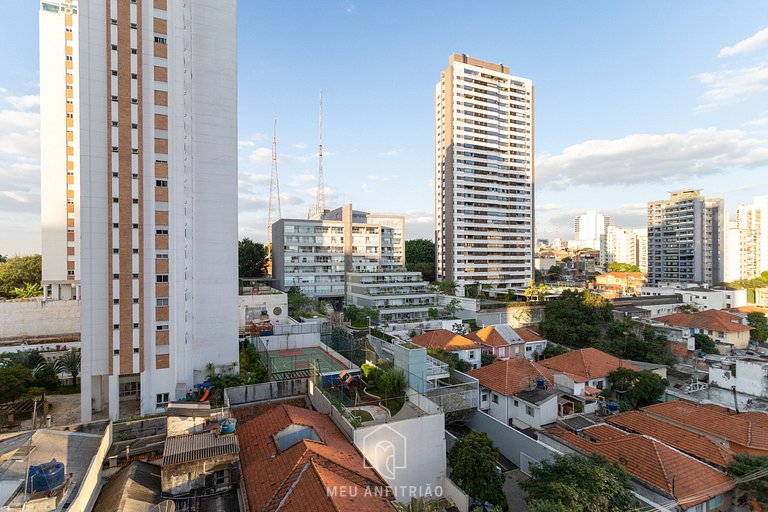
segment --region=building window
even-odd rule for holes
[[[132,54],[136,55],[137,53],[137,49],[132,48],[131,51]]]
[[[119,254],[119,248],[113,248],[113,254]]]
[[[167,307],[169,304],[169,299],[167,298],[157,298],[156,300],[157,302],[156,303],[157,307]]]
[[[168,275],[166,274],[158,274],[156,277],[156,282],[161,283],[167,283],[168,281]]]
[[[492,392],[491,398],[493,403],[498,404],[498,402],[499,398],[497,394],[493,393]]]
[[[115,279],[119,279],[120,275],[118,273],[114,273],[116,274],[113,274],[113,278]]]
[[[213,482],[214,486],[220,486],[228,484],[227,471],[225,470],[214,471]]]
[[[169,326],[166,324],[160,324],[162,325],[157,325],[156,328],[157,331],[167,331],[169,330]]]
[[[133,328],[138,328],[139,326],[139,324],[137,323],[133,323]]]
[[[526,415],[531,416],[535,415],[534,414],[534,411],[532,406],[526,405]]]
[[[167,235],[168,233],[168,229],[166,228],[162,228],[160,229],[156,229],[156,234],[159,235]]]
[[[165,407],[168,405],[169,399],[169,393],[160,393],[156,395],[156,406],[159,407]]]
[[[154,36],[154,41],[157,43],[163,44],[167,44],[167,41],[165,37]]]
[[[119,324],[113,324],[113,330],[118,330],[119,328]]]
[[[168,185],[168,181],[163,179],[160,179],[156,180],[156,186],[159,187],[167,187]]]
[[[119,304],[119,299],[113,299],[113,304],[117,304],[115,305]]]
[[[111,49],[115,51],[117,51],[117,45],[113,45],[115,44],[111,45]]]
[[[134,381],[130,382],[126,382],[120,383],[119,388],[119,397],[127,397],[138,396],[140,389],[140,382]]]
[[[470,351],[469,354],[469,359],[474,359],[475,357],[475,353],[474,351]]]

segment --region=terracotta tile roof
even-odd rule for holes
[[[587,437],[596,442],[605,441],[624,438],[628,435],[624,432],[616,428],[606,424],[596,424],[582,430],[582,433]]]
[[[528,342],[544,341],[546,339],[539,335],[535,332],[528,328],[515,328],[514,330],[523,341]]]
[[[365,467],[363,457],[327,416],[320,413],[288,405],[277,404],[269,410],[238,425],[237,434],[241,444],[240,454],[244,486],[250,510],[275,510],[278,504],[283,503],[281,510],[288,512],[309,510],[326,511],[393,511],[392,506],[386,498],[364,493],[365,489],[383,489],[387,485],[373,470]],[[291,425],[311,426],[320,440],[303,439],[281,451],[277,448],[274,435]],[[330,497],[326,490],[327,486],[338,486],[346,491]],[[356,496],[351,496],[353,487],[359,490]]]
[[[601,278],[608,276],[614,277],[620,279],[630,279],[641,280],[646,281],[646,276],[641,272],[608,272],[596,276],[596,279]]]
[[[677,400],[644,407],[643,412],[669,422],[674,422],[682,427],[699,431],[706,434],[722,438],[732,443],[730,449],[736,452],[744,451],[744,447],[753,452],[758,452],[768,456],[768,413],[760,412],[755,412],[740,414],[731,414],[723,411],[724,408],[698,404],[684,400]],[[734,447],[734,443],[742,447]]]
[[[735,484],[727,475],[699,461],[650,438],[633,434],[614,434],[615,438],[602,441],[591,441],[563,429],[555,428],[546,432],[558,438],[566,444],[583,453],[597,453],[609,460],[621,464],[632,477],[673,497],[682,507],[687,509],[733,489]],[[596,427],[590,427],[584,431],[588,433]],[[602,435],[606,435],[608,431],[601,431]]]
[[[754,312],[760,312],[768,315],[768,308],[761,307],[748,305],[749,306],[744,306],[733,308],[724,309],[723,311],[730,312],[735,312],[739,313],[746,314]]]
[[[466,338],[486,346],[493,347],[502,347],[509,346],[511,342],[518,341],[516,340],[508,340],[497,330],[495,326],[489,326],[466,335]]]
[[[540,361],[539,364],[550,369],[579,377],[581,382],[592,379],[603,378],[607,377],[610,373],[619,368],[628,368],[640,372],[640,368],[599,350],[594,348],[586,348],[573,351]]]
[[[630,432],[649,436],[665,444],[713,465],[726,467],[733,458],[733,453],[725,447],[705,436],[671,424],[644,414],[638,411],[631,411],[608,418],[608,422]]]
[[[481,386],[488,388],[504,396],[509,396],[530,388],[536,384],[535,378],[545,378],[548,385],[553,386],[553,375],[550,370],[534,362],[524,358],[514,358],[507,360],[498,360],[491,364],[466,372],[471,376],[479,380]]]
[[[412,339],[413,343],[425,348],[434,347],[441,348],[447,351],[456,351],[474,349],[480,348],[475,342],[465,337],[445,329],[437,329],[439,330],[430,331],[423,334]]]
[[[714,310],[707,310],[702,312],[692,313],[678,313],[654,318],[655,320],[670,326],[704,329],[723,332],[740,332],[752,330],[752,327],[741,324],[741,318],[737,316],[722,311]]]

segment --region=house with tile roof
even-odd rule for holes
[[[546,348],[547,340],[528,328],[513,328],[507,324],[499,324],[485,327],[466,335],[467,338],[479,344],[483,354],[489,354],[494,356],[498,359],[507,359],[513,357],[524,357],[530,359],[536,359]]]
[[[717,310],[708,310],[695,313],[676,313],[655,318],[654,320],[669,326],[679,327],[684,329],[683,338],[689,350],[693,350],[695,345],[694,336],[698,334],[704,334],[712,338],[716,343],[721,354],[725,354],[734,349],[746,349],[749,343],[751,327],[747,325],[745,319],[737,315]]]
[[[531,428],[539,429],[546,425],[554,423],[558,416],[558,396],[554,389],[553,373],[548,369],[524,358],[514,358],[503,360],[498,360],[493,363],[471,371],[467,373],[478,380],[480,384],[480,409],[503,423],[522,429]]]
[[[539,440],[563,453],[598,454],[610,461],[618,463],[629,473],[635,492],[647,499],[658,504],[666,504],[666,510],[673,510],[667,503],[674,502],[678,510],[705,511],[720,511],[731,510],[735,483],[723,472],[679,450],[665,444],[649,436],[627,432],[605,424],[599,424],[582,429],[576,433],[557,427],[545,431],[539,435]]]
[[[360,452],[347,439],[327,415],[295,406],[278,403],[238,425],[237,434],[241,444],[242,478],[249,510],[279,510],[287,512],[312,510],[332,512],[339,511],[393,511],[393,494],[379,474],[368,466]]]
[[[700,404],[685,400],[675,400],[645,407],[641,410],[644,414],[690,431],[704,435],[721,444],[734,453],[743,453],[762,456],[768,456],[768,413],[756,411],[737,413],[732,410],[712,404]]]
[[[577,406],[574,412],[578,412],[583,406],[583,412],[588,413],[596,412],[599,406],[598,397],[602,390],[609,387],[608,375],[619,368],[626,368],[636,371],[642,371],[637,366],[594,348],[586,348],[573,351],[540,361],[540,365],[552,371],[556,388],[570,395],[580,403],[582,407]]]
[[[481,366],[481,348],[476,342],[471,340],[466,337],[445,329],[437,329],[412,338],[412,342],[417,345],[426,348],[439,348],[457,355],[461,361],[466,361],[474,369]]]
[[[613,298],[630,295],[639,295],[642,287],[646,282],[646,275],[641,272],[608,272],[595,276],[595,282],[592,287],[600,292],[600,294],[607,298]]]

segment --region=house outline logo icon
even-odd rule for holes
[[[362,437],[362,448],[365,455],[364,462],[364,467],[376,470],[386,480],[394,480],[397,470],[406,468],[407,442],[406,437],[388,424],[383,424],[375,427]]]

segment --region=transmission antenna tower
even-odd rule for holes
[[[272,240],[271,227],[273,223],[281,218],[281,210],[278,173],[277,160],[276,137],[276,127],[277,121],[275,116],[273,127],[272,150],[272,163],[270,179],[269,211],[268,215],[267,232],[267,244],[270,245]]]
[[[323,94],[321,89],[320,94],[319,137],[318,168],[318,183],[316,205],[316,216],[321,217],[325,210],[325,195],[324,188],[323,165]]]

